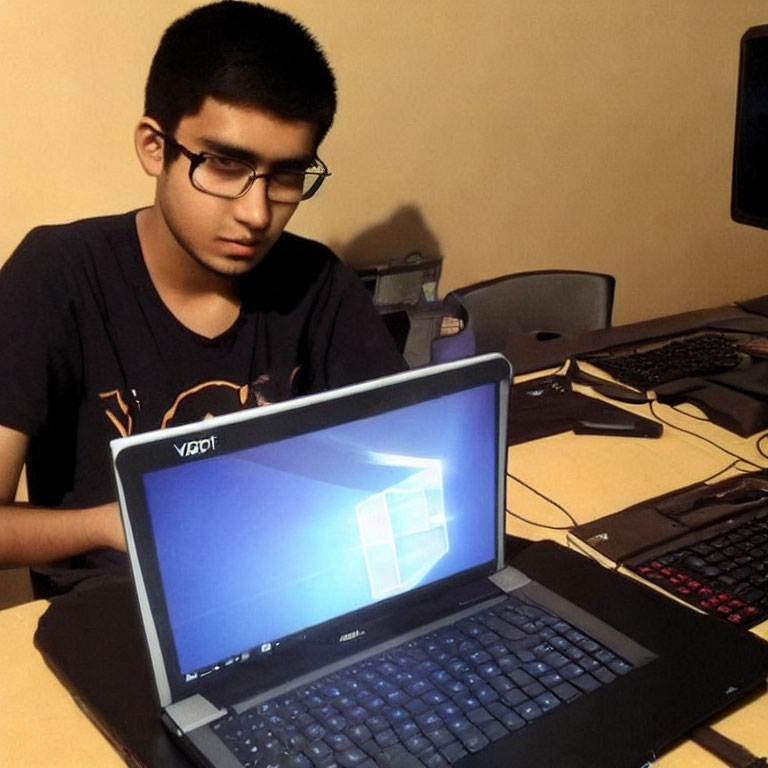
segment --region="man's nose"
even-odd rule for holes
[[[268,177],[257,177],[248,191],[241,197],[234,200],[237,219],[252,229],[264,229],[270,224],[272,213],[272,205],[267,196],[268,182]]]

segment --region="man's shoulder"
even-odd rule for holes
[[[22,242],[22,246],[28,245],[55,247],[61,244],[71,245],[77,242],[86,242],[93,239],[123,235],[129,235],[135,227],[135,219],[136,211],[132,212],[81,219],[65,223],[41,225],[31,230]]]
[[[41,278],[47,275],[49,280],[55,280],[83,269],[103,269],[111,260],[108,254],[135,247],[131,243],[139,243],[135,228],[135,212],[129,213],[83,219],[61,224],[43,225],[36,227],[29,232],[4,265],[4,274],[6,279],[13,275],[20,279],[34,279],[36,275]]]

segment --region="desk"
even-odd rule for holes
[[[739,460],[768,466],[768,460],[757,451],[755,438],[742,439],[716,426],[664,406],[654,406],[664,420],[695,432],[691,435],[667,427],[661,440],[560,434],[509,448],[508,508],[532,523],[508,516],[507,531],[532,539],[553,538],[566,544],[565,527],[570,523],[563,513],[514,478],[563,505],[578,523],[584,523],[654,495],[712,476]],[[0,765],[27,768],[91,768],[117,768],[124,765],[120,757],[62,687],[32,645],[34,631],[47,603],[38,601],[0,612]],[[762,694],[714,723],[716,730],[760,755],[768,754],[768,694]],[[659,759],[654,765],[664,768],[722,768],[722,763],[688,740]],[[649,405],[621,405],[642,415],[651,415]],[[756,631],[768,640],[768,621]],[[540,528],[541,524],[552,526],[558,530]]]
[[[540,494],[563,506],[578,524],[588,522],[646,499],[714,476],[727,471],[749,470],[768,467],[768,457],[759,450],[761,439],[767,432],[743,438],[712,423],[693,405],[669,406],[658,403],[632,405],[601,397],[587,387],[573,385],[574,390],[588,394],[643,417],[660,420],[665,425],[663,435],[659,440],[634,437],[579,435],[563,433],[511,446],[508,452],[507,502],[509,511],[536,523],[530,526],[515,516],[508,520],[508,531],[532,539],[552,538],[563,544],[567,543],[564,529],[571,524],[568,516]],[[603,376],[598,370],[582,364],[583,370]],[[768,450],[768,440],[762,440]]]
[[[36,601],[0,611],[0,741],[0,765],[10,768],[117,768],[124,765],[116,751],[81,711],[33,647],[32,640],[39,618],[48,606],[47,601]]]

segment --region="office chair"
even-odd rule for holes
[[[457,334],[434,338],[431,347],[431,362],[442,362],[485,352],[506,352],[509,337],[515,334],[530,334],[543,341],[566,334],[574,334],[610,327],[616,278],[608,274],[571,270],[540,270],[506,275],[458,289],[450,293],[444,301],[446,314],[460,318],[465,326]]]

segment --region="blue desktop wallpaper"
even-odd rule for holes
[[[145,474],[144,487],[181,673],[193,672],[411,588],[434,581],[495,558],[495,387],[486,385],[320,431]]]

